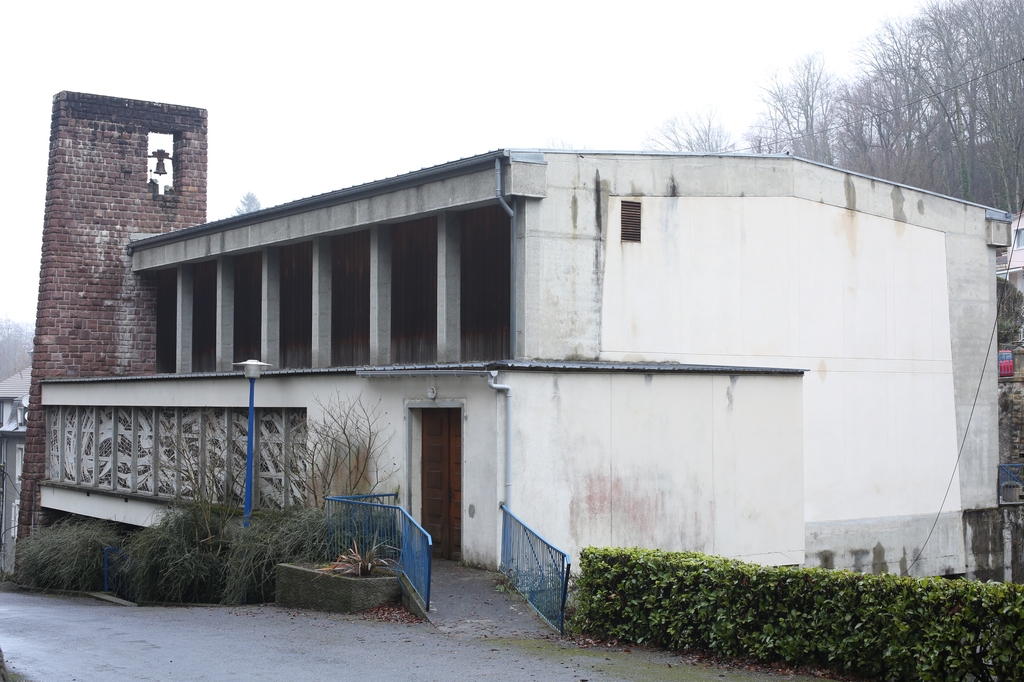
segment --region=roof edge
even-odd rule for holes
[[[672,363],[640,363],[601,361],[586,362],[564,361],[503,360],[483,362],[391,365],[267,370],[262,376],[267,377],[279,376],[349,374],[357,375],[377,374],[381,375],[419,373],[452,374],[480,374],[493,371],[602,372],[642,373],[767,374],[802,375],[810,370],[795,368],[761,367]],[[61,384],[78,383],[221,379],[242,379],[241,371],[203,373],[63,378],[43,379],[41,384]]]
[[[450,178],[476,171],[492,168],[495,159],[509,158],[516,161],[520,160],[513,157],[512,150],[499,149],[479,155],[407,173],[289,202],[261,210],[230,217],[182,229],[150,236],[130,243],[127,248],[129,256],[136,250],[145,250],[184,238],[195,237],[268,221],[330,206],[346,203],[371,196]],[[521,160],[526,163],[539,163],[534,159],[528,157]]]
[[[701,153],[689,152],[544,149],[540,148],[502,148],[481,154],[395,176],[289,202],[257,211],[205,223],[175,231],[148,236],[129,243],[127,249],[129,256],[137,250],[150,249],[185,238],[201,236],[276,219],[419,185],[489,168],[496,159],[507,159],[511,162],[543,164],[545,154],[570,154],[582,156],[618,156],[751,158],[756,159],[790,159],[849,175],[883,183],[970,206],[986,209],[986,219],[1001,222],[1013,222],[1013,215],[1009,212],[891,180],[837,167],[802,157],[786,154],[761,154],[734,152]]]

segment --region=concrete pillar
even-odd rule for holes
[[[449,212],[438,215],[437,226],[437,278],[437,362],[442,363],[460,362],[461,356],[460,299],[461,280],[460,267],[461,232],[458,213]]]
[[[332,285],[332,255],[330,238],[315,238],[312,243],[312,364],[314,368],[331,367]]]
[[[512,339],[511,358],[534,357],[538,351],[539,341],[536,331],[539,325],[533,325],[533,331],[528,334],[530,329],[529,318],[539,313],[535,307],[531,312],[527,307],[527,301],[537,301],[543,298],[540,292],[541,278],[527,279],[526,274],[530,260],[533,268],[538,267],[536,261],[539,255],[534,252],[535,246],[531,245],[528,251],[526,237],[527,233],[540,229],[542,224],[540,216],[540,199],[515,199],[516,213],[516,224],[514,228],[514,255],[512,262],[514,276],[510,282],[511,290],[511,305],[515,305],[515,334]]]
[[[178,270],[177,288],[176,347],[176,360],[175,364],[177,373],[191,373],[192,369],[193,304],[193,269],[191,265],[179,265]]]
[[[279,252],[277,248],[269,247],[263,249],[262,258],[262,287],[263,295],[261,317],[261,360],[272,365],[276,368],[280,368],[280,271]]]
[[[371,227],[370,239],[370,364],[375,365],[388,365],[391,361],[391,227],[384,225]]]
[[[220,257],[217,265],[216,338],[216,371],[232,371],[234,331],[233,325],[234,317],[234,260],[230,257]]]

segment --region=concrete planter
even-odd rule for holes
[[[361,611],[391,601],[397,601],[401,596],[400,583],[394,575],[379,577],[354,577],[322,572],[317,570],[289,564],[278,564],[276,568],[276,605],[289,608],[303,608],[331,612],[351,613]]]

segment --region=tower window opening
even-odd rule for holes
[[[148,186],[153,196],[174,194],[174,160],[173,156],[174,138],[173,134],[157,133],[150,132],[148,136],[147,173]]]

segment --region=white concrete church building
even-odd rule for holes
[[[704,551],[761,563],[1003,578],[1003,548],[979,542],[979,533],[1002,535],[997,499],[997,417],[994,339],[996,249],[1009,243],[1009,216],[1002,212],[790,157],[501,150],[223,220],[136,238],[126,245],[127,276],[155,282],[156,373],[43,380],[40,395],[48,435],[46,476],[39,484],[41,507],[143,523],[181,488],[167,464],[174,433],[238,460],[248,387],[231,363],[253,357],[275,365],[259,379],[261,505],[289,504],[289,450],[333,395],[379,402],[391,438],[387,452],[402,505],[428,529],[445,556],[492,568],[499,560],[501,501],[575,559],[588,544]]]

